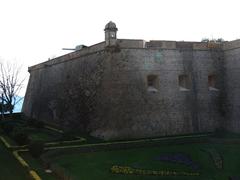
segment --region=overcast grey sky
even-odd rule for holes
[[[91,45],[104,40],[104,25],[111,20],[115,22],[118,28],[118,38],[131,39],[158,40],[171,40],[200,41],[203,37],[214,38],[222,38],[226,40],[240,39],[240,25],[239,21],[240,13],[240,0],[118,0],[120,1],[112,0],[0,0],[0,58],[6,61],[14,60],[24,65],[24,70],[26,74],[26,67],[45,61],[49,58],[67,53],[69,51],[62,51],[61,48],[72,48],[80,44]]]

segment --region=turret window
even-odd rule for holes
[[[111,33],[111,37],[114,38],[115,38],[115,33]]]

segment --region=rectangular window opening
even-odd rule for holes
[[[217,90],[218,90],[216,87],[216,75],[209,75],[208,78],[208,89],[210,90],[214,90],[212,91]]]
[[[189,75],[183,74],[185,75],[179,75],[178,79],[179,81],[179,90],[184,91],[189,91],[190,89],[190,84],[191,86],[190,82],[190,78]]]
[[[156,75],[148,75],[147,78],[147,87],[148,85],[147,90],[150,92],[157,92],[158,90],[158,76]]]

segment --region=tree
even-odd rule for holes
[[[20,79],[21,66],[15,64],[7,63],[0,63],[0,80],[1,106],[1,110],[2,114],[7,111],[8,111],[11,115],[15,106],[21,99],[17,98],[20,91],[22,89],[25,78]]]
[[[0,102],[0,111],[2,114],[6,112],[8,112],[12,109],[13,109],[12,105],[7,104]],[[2,99],[2,98],[1,97],[1,99]]]

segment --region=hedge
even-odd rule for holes
[[[29,174],[33,180],[41,180],[40,176],[33,170],[31,168],[27,162],[17,153],[20,151],[13,151],[13,153],[14,157],[18,160],[21,165],[28,170]],[[23,151],[28,151],[26,150],[20,150]]]

